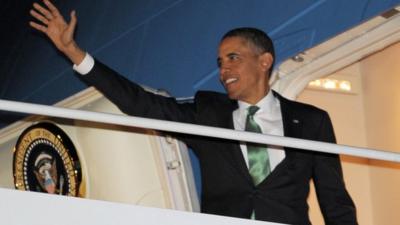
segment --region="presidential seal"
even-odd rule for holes
[[[23,131],[16,144],[13,157],[13,165],[14,181],[16,189],[71,196],[79,196],[79,189],[81,181],[81,168],[77,153],[73,144],[65,132],[55,125],[47,122],[42,122],[29,127]]]

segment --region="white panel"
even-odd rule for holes
[[[167,139],[154,131],[115,125],[111,125],[66,119],[47,118],[36,116],[16,123],[0,131],[0,187],[13,188],[12,165],[12,150],[18,137],[24,129],[36,122],[44,120],[52,122],[64,130],[74,144],[80,159],[85,189],[83,197],[87,198],[163,208],[171,208],[190,211],[200,211],[191,171],[187,172],[184,170],[191,170],[190,161],[187,156],[182,158],[181,154],[187,150],[185,145],[178,142],[174,139]],[[58,104],[64,106],[86,110],[122,114],[115,106],[91,88]],[[169,168],[169,162],[177,162],[177,168]]]
[[[0,211],[2,216],[0,218],[0,224],[15,225],[72,225],[89,225],[93,224],[100,225],[130,225],[134,224],[147,225],[244,225],[278,225],[277,223],[273,223],[250,220],[219,216],[184,212],[172,210],[159,209],[98,201],[52,195],[27,192],[15,191],[0,189]]]
[[[0,187],[10,188],[14,188],[13,177],[12,168],[13,158],[13,150],[16,140],[17,139],[12,139],[7,142],[0,145]]]

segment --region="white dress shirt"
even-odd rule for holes
[[[280,105],[279,99],[275,98],[271,90],[270,90],[267,95],[256,104],[260,109],[255,113],[254,118],[255,122],[259,125],[261,129],[263,134],[275,135],[279,136],[283,136],[283,123]],[[247,115],[247,108],[251,105],[245,102],[238,101],[239,108],[233,111],[233,118],[234,126],[235,130],[240,130],[244,132]],[[271,171],[273,171],[278,164],[285,158],[285,153],[282,146],[278,146],[268,145],[267,149],[269,156]],[[247,167],[248,163],[247,147],[245,143],[241,143],[240,145]]]
[[[283,124],[279,100],[273,96],[271,89],[268,94],[261,100],[256,104],[260,109],[255,113],[254,118],[258,125],[261,127],[262,133],[267,134],[274,135],[283,136]],[[233,118],[234,126],[235,130],[239,130],[244,131],[247,114],[247,108],[251,105],[242,101],[238,101],[239,108],[233,112]],[[285,153],[282,146],[275,146],[269,145],[267,149],[268,149],[271,171],[285,158]],[[81,75],[85,75],[90,72],[93,67],[95,62],[93,58],[90,54],[86,53],[85,57],[82,62],[78,65],[73,65],[73,69]],[[245,143],[241,143],[240,145],[247,167],[248,165],[247,147]]]
[[[85,75],[91,71],[94,66],[95,61],[94,60],[92,56],[89,54],[87,52],[82,62],[78,65],[74,64],[73,67],[73,69],[77,72],[82,75]]]

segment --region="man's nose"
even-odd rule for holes
[[[225,65],[221,65],[219,69],[220,75],[222,76],[227,73],[230,72],[230,68],[229,67]]]

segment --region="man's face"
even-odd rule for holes
[[[272,63],[272,57],[269,53],[259,54],[254,47],[241,37],[229,37],[222,41],[219,47],[218,59],[217,59],[220,72],[220,79],[231,99],[240,100],[251,104],[255,104],[265,96],[269,90],[268,79],[266,74]]]

